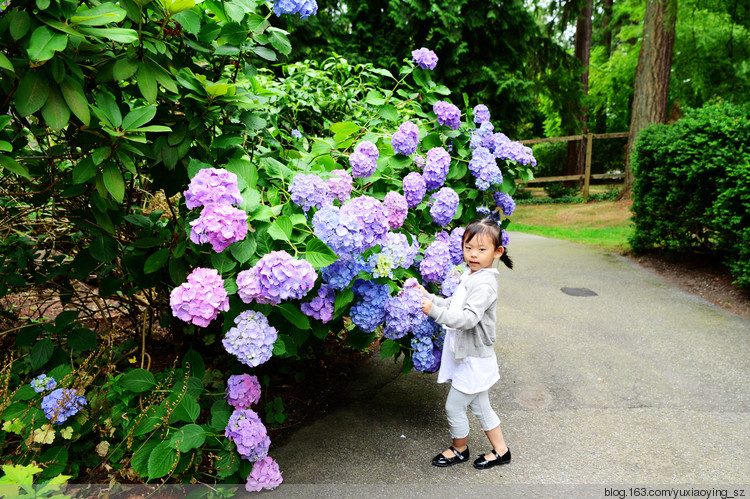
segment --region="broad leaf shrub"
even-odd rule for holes
[[[644,130],[636,143],[633,162],[636,181],[633,190],[633,216],[635,230],[630,242],[634,251],[644,251],[655,248],[673,251],[709,250],[718,254],[727,264],[740,286],[750,287],[750,122],[748,105],[719,104],[688,111],[684,118],[672,124],[652,126]]]
[[[377,340],[383,357],[403,358],[403,370],[435,371],[442,346],[441,330],[419,314],[415,280],[448,295],[460,273],[462,225],[498,206],[508,216],[514,205],[499,194],[514,195],[516,178],[529,180],[535,163],[530,151],[493,128],[489,110],[466,95],[458,99],[431,78],[434,59],[407,55],[399,73],[332,60],[343,76],[323,92],[306,94],[303,114],[294,108],[300,85],[322,83],[323,74],[297,65],[276,82],[265,68],[292,50],[285,32],[272,26],[273,9],[255,0],[135,3],[130,0],[92,4],[63,0],[11,6],[1,19],[0,98],[9,114],[0,119],[0,157],[4,230],[11,235],[0,246],[4,258],[0,298],[35,289],[52,289],[65,309],[52,322],[42,316],[15,328],[13,355],[0,375],[0,414],[5,432],[0,440],[2,460],[20,465],[41,463],[45,481],[63,473],[83,482],[104,479],[247,483],[248,491],[277,486],[281,473],[272,458],[266,424],[283,421],[283,402],[265,405],[265,425],[260,415],[256,369],[271,357],[308,359],[330,333],[344,331],[351,347],[364,348]],[[157,322],[168,331],[182,357],[172,368],[150,368],[148,332]],[[285,12],[312,15],[312,1],[277,3]],[[346,96],[329,115],[323,115],[334,91]]]

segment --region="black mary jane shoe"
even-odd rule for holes
[[[496,459],[490,460],[486,459],[484,455],[483,455],[478,458],[473,462],[473,466],[478,469],[487,469],[491,468],[495,466],[502,465],[510,463],[511,459],[511,453],[509,448],[503,456],[500,456],[494,449],[490,452],[495,455]]]
[[[453,457],[446,457],[441,453],[434,457],[432,461],[432,465],[440,467],[446,467],[468,461],[470,455],[468,446],[463,452],[458,452],[453,446],[449,446],[450,450],[456,455]]]

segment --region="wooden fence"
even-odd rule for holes
[[[624,173],[614,174],[591,174],[591,162],[593,139],[619,138],[628,137],[629,132],[617,132],[615,133],[608,133],[596,134],[590,133],[577,135],[548,138],[520,140],[522,144],[527,145],[548,142],[565,142],[582,140],[586,140],[586,146],[585,169],[584,174],[535,178],[525,182],[519,179],[515,180],[519,183],[539,183],[569,181],[573,180],[578,181],[583,180],[583,198],[588,200],[589,194],[590,179],[613,179],[611,180],[624,179]]]

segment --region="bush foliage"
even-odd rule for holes
[[[633,162],[636,180],[633,190],[633,208],[635,229],[630,243],[636,252],[659,247],[671,251],[708,250],[717,252],[725,259],[739,285],[750,287],[750,122],[748,105],[721,104],[689,111],[684,118],[670,125],[655,125],[643,131],[636,144]]]

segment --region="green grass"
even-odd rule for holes
[[[603,201],[594,203],[561,205],[519,205],[511,218],[510,230],[559,239],[605,248],[610,251],[622,253],[630,250],[628,239],[633,231],[628,202]]]

